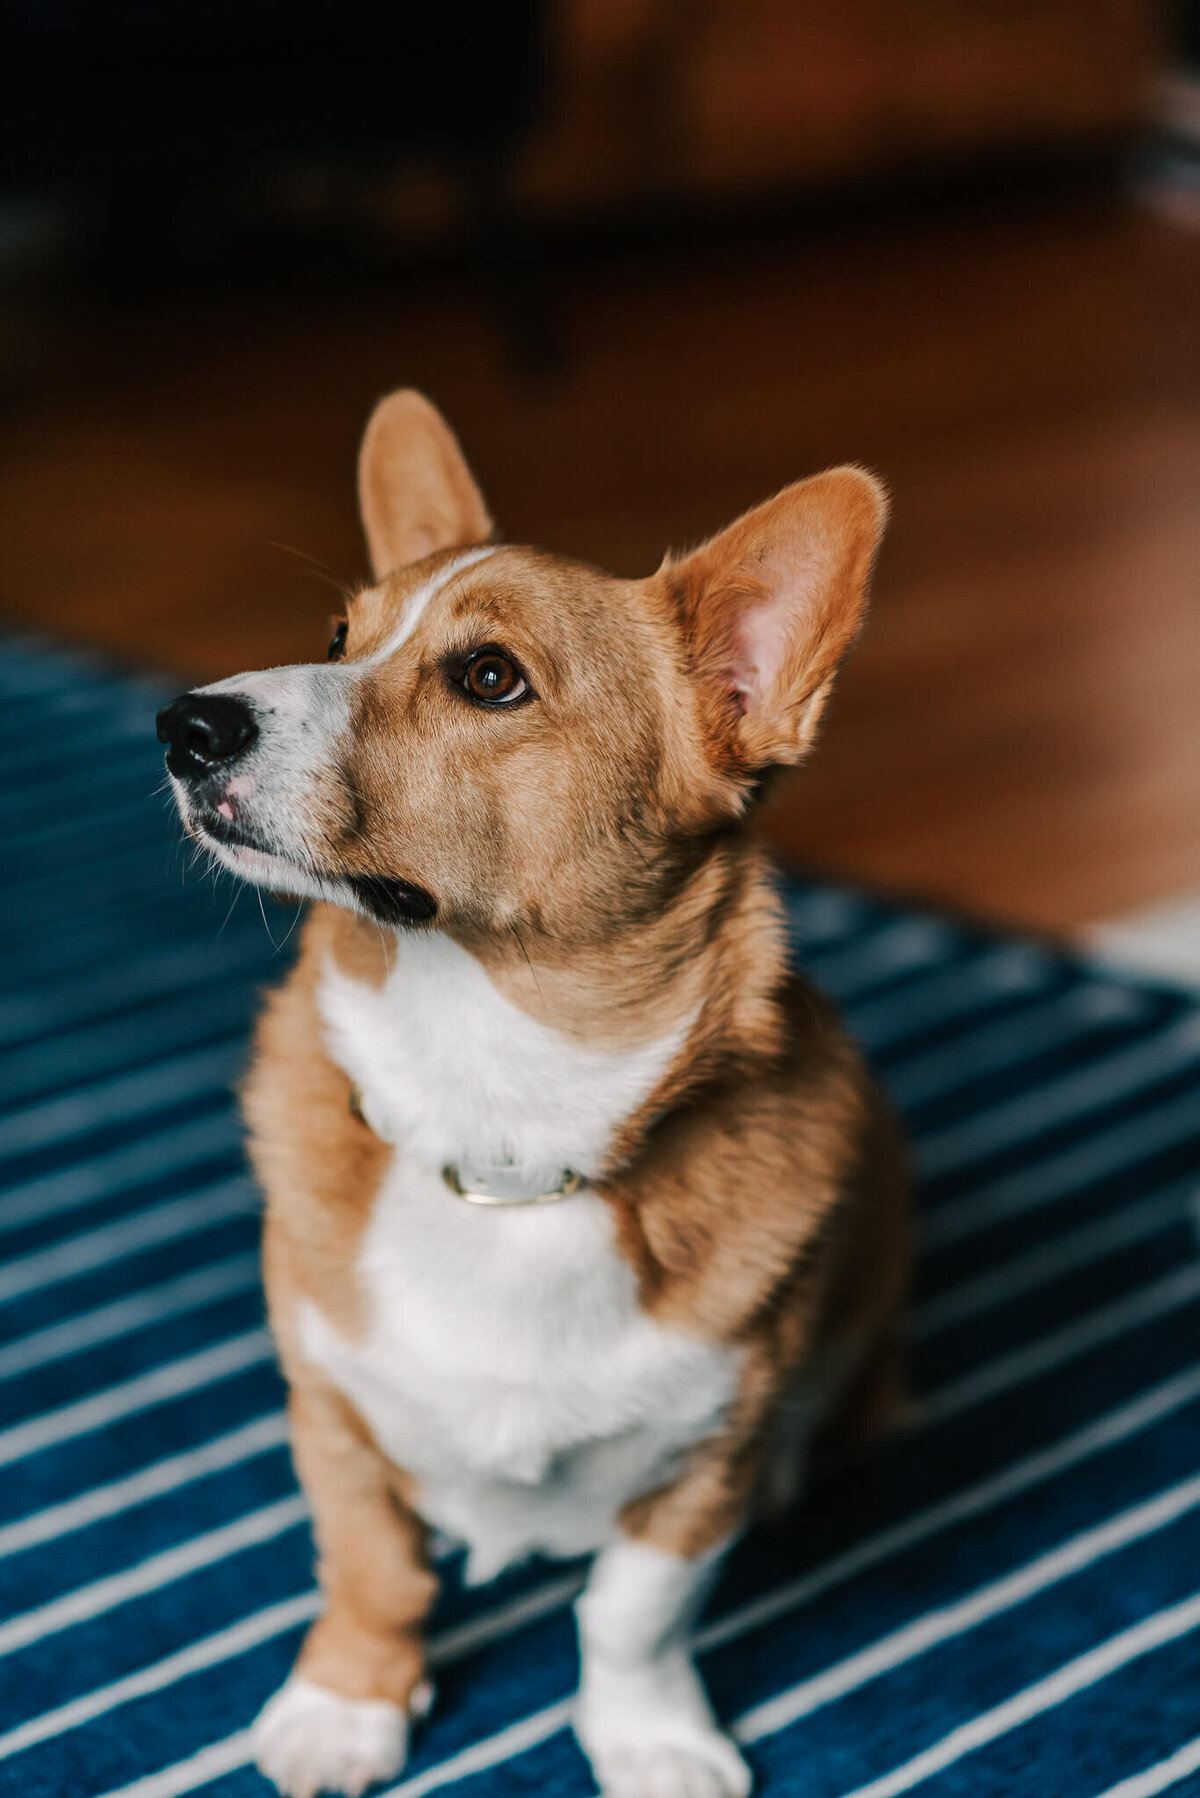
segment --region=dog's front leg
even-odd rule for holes
[[[254,1747],[259,1768],[290,1798],[312,1798],[319,1790],[355,1795],[376,1780],[393,1777],[406,1759],[410,1718],[429,1707],[419,1626],[436,1597],[437,1581],[425,1562],[424,1525],[393,1491],[387,1465],[354,1414],[332,1389],[314,1385],[292,1390],[289,1406],[295,1466],[311,1503],[326,1609],[309,1631],[289,1680],[265,1707],[254,1728]]]
[[[718,1726],[691,1656],[689,1635],[717,1573],[732,1526],[722,1504],[713,1505],[715,1465],[702,1455],[700,1465],[668,1492],[632,1507],[616,1540],[599,1554],[577,1609],[582,1666],[575,1730],[605,1798],[745,1798],[751,1787],[751,1773],[731,1740]]]

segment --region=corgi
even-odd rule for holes
[[[906,1160],[891,1117],[828,1003],[790,968],[782,910],[750,819],[767,775],[808,752],[839,665],[859,629],[887,505],[877,480],[843,466],[790,486],[645,580],[616,579],[562,557],[500,541],[453,433],[427,399],[403,390],[378,404],[361,449],[358,489],[373,575],[338,623],[325,661],[239,675],[182,695],[157,717],[183,826],[220,866],[261,887],[311,900],[296,968],[266,1003],[243,1096],[252,1161],[266,1196],[264,1267],[270,1319],[286,1376],[295,1467],[311,1503],[325,1607],[254,1731],[258,1764],[288,1798],[348,1793],[397,1774],[430,1695],[420,1631],[438,1591],[427,1542],[435,1529],[466,1547],[466,1579],[483,1582],[524,1557],[595,1555],[577,1610],[581,1667],[575,1733],[607,1798],[745,1798],[751,1773],[709,1706],[688,1638],[728,1546],[758,1513],[795,1495],[814,1433],[895,1402],[906,1258]]]

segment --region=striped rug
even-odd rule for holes
[[[785,1526],[753,1534],[736,1553],[699,1631],[703,1664],[717,1706],[745,1747],[764,1793],[819,1798],[1017,1794],[1119,1798],[1200,1791],[1200,1011],[1190,995],[1117,977],[1039,942],[1003,937],[816,882],[788,889],[797,957],[840,1002],[910,1124],[922,1170],[920,1267],[911,1320],[920,1412],[870,1463],[829,1479]],[[0,1786],[28,1798],[266,1797],[247,1759],[247,1723],[283,1677],[316,1603],[306,1511],[292,1478],[256,1272],[257,1214],[229,1095],[260,986],[286,967],[293,916],[193,871],[164,798],[152,719],[162,685],[24,637],[8,638],[0,668],[4,888],[0,908]],[[479,1798],[586,1793],[590,1780],[566,1726],[575,1665],[569,1608],[580,1567],[536,1566],[468,1596],[451,1561],[431,1640],[441,1697],[394,1798],[459,1788]]]

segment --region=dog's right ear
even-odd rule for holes
[[[660,572],[672,593],[707,704],[706,717],[710,738],[722,761],[744,772],[800,762],[808,751],[839,665],[861,625],[873,562],[886,521],[888,500],[880,482],[861,468],[845,465],[796,483],[750,511],[688,556],[668,559]]]
[[[492,521],[455,437],[435,406],[413,389],[395,391],[378,403],[368,424],[359,457],[358,485],[361,514],[375,578],[443,549],[485,542],[493,531]]]

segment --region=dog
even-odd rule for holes
[[[887,507],[880,483],[858,467],[839,467],[788,487],[649,579],[627,580],[498,537],[454,435],[428,400],[402,390],[375,408],[361,450],[358,491],[374,575],[337,625],[326,661],[236,676],[182,695],[158,715],[185,830],[223,867],[258,887],[312,900],[296,968],[266,1003],[243,1096],[252,1161],[265,1195],[264,1269],[271,1322],[287,1381],[294,1464],[311,1503],[325,1607],[254,1731],[258,1764],[288,1798],[359,1791],[403,1766],[412,1723],[430,1704],[420,1630],[438,1591],[426,1540],[434,1529],[466,1546],[466,1580],[483,1581],[532,1554],[596,1556],[577,1608],[581,1663],[575,1733],[607,1798],[745,1798],[750,1771],[714,1715],[689,1653],[689,1633],[729,1545],[755,1515],[794,1496],[815,1433],[886,1411],[899,1390],[897,1315],[906,1278],[906,1172],[896,1127],[830,1006],[790,968],[781,903],[749,820],[768,776],[808,752],[840,662],[858,632]]]

